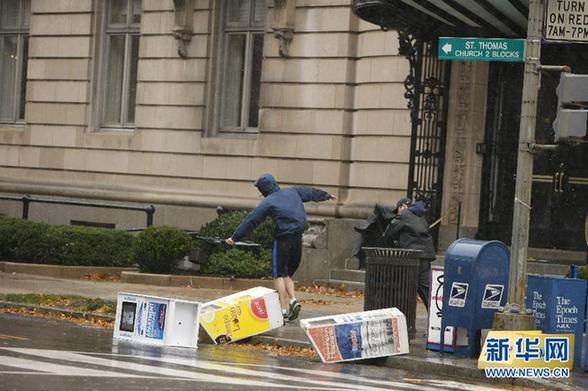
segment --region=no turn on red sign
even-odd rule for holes
[[[588,0],[547,0],[544,31],[544,37],[546,40],[559,41],[569,41],[581,43],[588,43]]]

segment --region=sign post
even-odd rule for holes
[[[442,60],[481,61],[520,62],[525,61],[525,39],[519,39],[481,38],[465,38],[439,37],[438,58]]]
[[[538,95],[540,83],[540,67],[542,32],[544,9],[544,0],[531,0],[529,4],[529,11],[527,33],[527,46],[525,62],[519,135],[517,171],[513,215],[513,220],[509,288],[508,302],[504,310],[495,314],[493,330],[535,330],[535,325],[533,315],[526,307],[527,281],[527,264],[533,164],[533,150],[532,146],[535,142],[535,135]]]

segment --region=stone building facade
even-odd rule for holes
[[[489,63],[426,64],[445,69],[443,87],[423,79],[422,116],[409,107],[414,91],[415,56],[409,39],[358,18],[353,12],[351,0],[0,0],[0,192],[5,196],[35,195],[156,206],[155,224],[169,224],[193,231],[215,217],[217,205],[231,209],[252,208],[260,199],[252,183],[261,173],[272,172],[283,186],[313,185],[338,196],[337,203],[307,204],[308,214],[325,219],[313,227],[322,267],[349,256],[353,220],[367,217],[375,203],[391,204],[407,194],[419,199],[425,193],[439,205],[432,218],[440,218],[437,247],[441,253],[456,236],[478,237],[487,211],[484,166],[492,167],[483,149],[489,135],[489,88],[496,85]],[[31,204],[30,219],[66,224],[74,221],[128,228],[145,226],[144,215],[135,212],[53,205]],[[20,216],[22,205],[18,201],[1,200],[0,214]],[[424,140],[416,136],[419,125],[426,136],[425,125],[444,132]],[[421,177],[436,179],[420,188],[413,187]],[[431,170],[420,170],[432,156],[437,161]],[[508,230],[508,222],[496,221],[496,232]],[[495,188],[502,185],[499,179],[493,179]]]
[[[155,222],[194,230],[214,215],[214,207],[250,208],[259,201],[252,183],[259,174],[271,171],[283,185],[314,185],[338,195],[338,204],[308,205],[310,213],[331,217],[363,217],[375,202],[392,202],[406,193],[410,140],[410,120],[403,83],[409,68],[404,57],[399,55],[397,35],[358,19],[352,12],[350,0],[259,1],[167,0],[35,0],[3,1],[3,5],[17,4],[27,15],[28,60],[22,65],[26,80],[22,82],[24,117],[3,120],[0,126],[0,192],[15,194],[32,194],[155,204]],[[33,208],[32,215],[67,223],[71,218],[60,208]],[[116,218],[117,213],[100,212],[84,219],[113,222],[122,227],[141,223]],[[259,28],[239,27],[239,13],[250,12]],[[18,214],[19,204],[2,203],[3,213]],[[239,104],[252,106],[247,113],[237,113]],[[245,98],[231,97],[232,89]],[[234,76],[243,67],[245,75]],[[280,31],[290,33],[291,42]]]

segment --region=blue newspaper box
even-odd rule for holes
[[[454,347],[454,353],[475,357],[479,356],[481,329],[491,329],[495,311],[506,304],[509,277],[510,257],[510,250],[500,241],[482,241],[467,239],[459,239],[451,244],[447,251],[445,262],[444,287],[441,330],[445,330],[447,326],[467,329],[468,346],[462,347]],[[443,337],[441,345],[444,345]]]
[[[537,275],[530,274],[528,278],[526,307],[533,311],[537,328],[545,333],[562,333],[575,334],[574,359],[574,366],[581,366],[583,332],[586,297],[586,280],[549,275]]]

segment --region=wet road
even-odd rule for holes
[[[450,389],[459,390],[496,390],[496,387],[464,384],[458,381],[427,379],[425,373],[416,375],[400,370],[352,363],[329,365],[303,358],[293,357],[276,357],[254,351],[240,349],[227,345],[222,346],[200,345],[198,350],[154,347],[124,343],[113,344],[111,331],[79,326],[71,323],[0,313],[0,390],[103,390],[107,391],[150,390],[282,390],[292,389],[307,390],[430,390]]]

